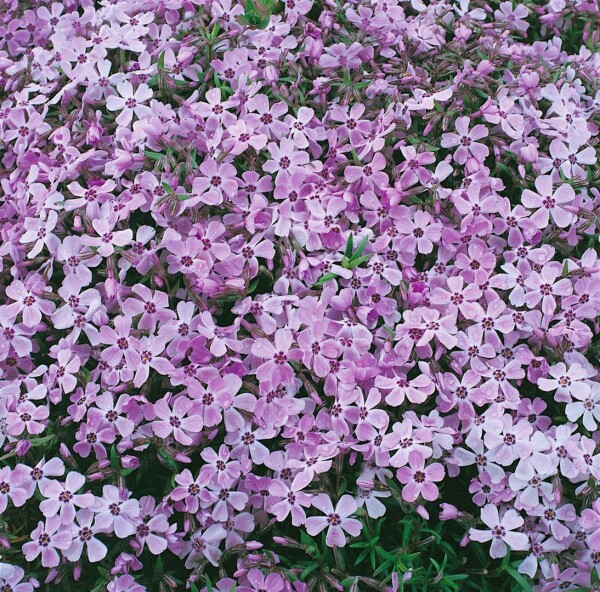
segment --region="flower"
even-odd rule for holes
[[[76,494],[84,485],[86,481],[85,477],[77,472],[72,471],[67,474],[64,484],[54,480],[40,485],[40,490],[45,499],[40,504],[40,509],[46,518],[51,518],[59,514],[62,525],[72,525],[76,512],[76,508],[91,508],[95,503],[95,497],[90,493]]]
[[[176,441],[182,444],[187,445],[191,444],[194,439],[188,433],[196,433],[200,432],[203,426],[202,416],[197,411],[198,407],[195,403],[185,396],[179,396],[175,398],[172,407],[170,407],[170,397],[168,396],[156,402],[153,406],[156,417],[152,424],[152,429],[155,434],[161,438],[166,438],[172,434]]]
[[[299,360],[302,356],[302,350],[292,348],[293,339],[290,330],[277,330],[274,336],[274,343],[264,338],[259,338],[252,344],[252,354],[266,361],[259,365],[256,371],[256,375],[259,381],[268,385],[273,386],[277,384],[290,384],[293,379],[295,374],[290,362]]]
[[[114,532],[117,537],[122,539],[131,536],[135,531],[137,520],[140,514],[139,502],[135,499],[130,499],[130,493],[122,490],[112,485],[104,485],[102,491],[102,496],[96,498],[93,508],[95,515],[94,522],[99,532]]]
[[[459,164],[466,164],[469,155],[481,162],[489,155],[489,149],[485,145],[476,141],[488,136],[489,132],[485,125],[477,124],[469,131],[470,118],[465,116],[457,118],[455,125],[457,133],[443,133],[441,145],[445,148],[458,146],[454,154],[454,160]]]
[[[569,203],[573,201],[575,197],[575,193],[572,187],[567,184],[562,184],[555,192],[553,188],[553,181],[551,175],[543,175],[536,178],[535,183],[537,193],[527,189],[522,193],[522,202],[525,207],[537,210],[531,215],[531,220],[536,224],[538,228],[542,229],[548,226],[550,214],[555,224],[561,228],[567,227],[574,220],[574,215],[561,205]]]
[[[79,560],[85,548],[88,560],[92,563],[102,560],[108,554],[108,549],[95,535],[103,530],[98,528],[98,524],[92,524],[94,517],[94,512],[90,510],[85,509],[77,512],[76,517],[77,523],[73,525],[72,530],[73,539],[71,545],[63,551],[63,555],[71,561]]]
[[[529,546],[529,541],[526,534],[519,532],[513,532],[524,524],[523,518],[518,515],[516,511],[509,509],[503,515],[501,520],[499,516],[498,508],[492,504],[487,504],[481,511],[481,518],[485,525],[489,527],[489,530],[480,530],[472,528],[469,531],[469,536],[471,540],[482,542],[492,541],[490,553],[491,558],[500,558],[505,556],[507,552],[507,546],[513,550],[520,551],[527,550]]]
[[[117,84],[117,90],[120,96],[114,95],[110,95],[106,100],[106,106],[109,111],[121,111],[115,121],[122,126],[126,126],[130,124],[134,113],[140,120],[148,117],[152,114],[152,110],[148,106],[143,104],[152,98],[153,94],[148,85],[144,83],[140,84],[134,93],[133,84],[127,80],[123,80]]]
[[[4,513],[7,507],[9,498],[16,508],[24,505],[29,496],[27,490],[22,487],[22,475],[21,471],[13,470],[9,467],[3,467],[0,471],[0,513]]]
[[[284,588],[284,582],[282,576],[276,573],[271,573],[265,577],[258,568],[253,568],[247,573],[246,578],[251,586],[242,586],[238,587],[238,592],[259,592],[262,590],[268,590],[274,592],[281,592]]]
[[[67,528],[61,522],[59,518],[55,516],[47,519],[46,522],[39,521],[37,527],[31,534],[32,541],[26,542],[23,546],[23,552],[28,561],[34,561],[41,553],[41,561],[43,566],[49,568],[58,566],[61,559],[57,550],[64,551],[69,548],[72,542],[71,527]]]
[[[425,467],[425,458],[417,451],[412,451],[409,455],[409,467],[402,467],[398,469],[396,476],[405,486],[402,490],[402,496],[404,500],[411,502],[415,501],[421,494],[425,500],[432,501],[438,498],[439,492],[438,488],[434,483],[443,480],[444,474],[443,466],[439,463],[432,463]]]
[[[348,517],[356,511],[357,507],[356,501],[350,495],[343,495],[334,509],[331,499],[325,494],[318,494],[312,501],[312,505],[326,515],[319,517],[311,517],[306,519],[306,527],[307,533],[311,536],[315,536],[327,527],[326,542],[328,546],[344,547],[347,541],[345,533],[347,533],[351,536],[358,536],[362,528],[360,521]]]

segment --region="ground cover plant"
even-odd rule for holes
[[[67,0],[60,2],[1,0],[0,42],[0,588],[1,592],[64,591],[116,592],[535,591],[600,590],[600,325],[600,176],[597,159],[600,100],[600,9],[596,1],[342,0]]]

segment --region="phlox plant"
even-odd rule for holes
[[[0,0],[0,592],[44,590],[106,592],[401,592],[600,591],[600,176],[597,156],[600,119],[600,8],[596,0]]]

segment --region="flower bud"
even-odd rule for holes
[[[15,453],[17,457],[21,457],[25,456],[31,447],[31,442],[28,440],[20,440],[17,444],[15,448]]]
[[[428,520],[429,520],[429,514],[425,507],[421,505],[417,505],[416,511],[423,519]]]
[[[110,266],[108,269],[108,276],[105,282],[105,287],[106,295],[108,299],[112,299],[116,297],[118,289],[118,285],[116,280],[114,276],[114,272]]]
[[[96,146],[100,141],[103,133],[103,129],[101,125],[96,121],[92,121],[89,126],[86,135],[86,143],[91,146]]]
[[[279,70],[275,66],[271,65],[266,65],[264,72],[265,80],[271,84],[275,82],[279,79]]]
[[[444,521],[447,520],[451,520],[455,519],[464,515],[463,512],[459,511],[454,505],[446,503],[440,503],[441,511],[439,515],[440,520]]]
[[[248,551],[254,551],[262,548],[263,544],[257,541],[248,541],[245,546]]]
[[[121,459],[121,466],[125,469],[132,469],[130,468],[136,469],[140,467],[140,463],[138,458],[130,455],[124,455]]]
[[[323,10],[319,17],[319,23],[323,31],[326,31],[331,29],[334,23],[334,17],[332,12],[328,10]]]

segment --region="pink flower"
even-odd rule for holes
[[[93,508],[95,515],[95,524],[100,532],[114,532],[117,537],[121,539],[131,536],[135,531],[137,520],[140,515],[140,509],[139,502],[135,499],[130,499],[130,494],[127,490],[122,490],[112,485],[104,485],[101,497],[97,497]]]
[[[357,189],[364,191],[368,190],[372,190],[376,187],[384,186],[388,185],[388,175],[384,171],[387,165],[384,157],[379,151],[373,155],[371,162],[362,166],[349,166],[345,168],[344,173],[345,180],[349,183],[356,184]]]
[[[203,486],[214,480],[218,484],[223,487],[231,487],[241,473],[241,464],[236,460],[230,460],[229,455],[229,448],[224,445],[220,445],[218,454],[211,448],[206,448],[200,453],[204,463],[199,472],[198,480]]]
[[[114,230],[114,224],[110,224],[109,221],[104,219],[96,219],[92,220],[92,225],[98,237],[84,236],[83,243],[89,246],[96,248],[97,253],[103,257],[107,257],[111,255],[115,252],[115,247],[123,247],[131,242],[133,238],[133,232],[129,229],[118,231]]]
[[[153,407],[157,418],[152,423],[152,429],[155,434],[161,438],[166,438],[172,434],[176,441],[184,445],[190,445],[194,440],[188,433],[196,434],[201,431],[203,427],[202,417],[198,411],[198,405],[185,396],[177,396],[174,401],[172,408],[170,406],[170,396],[167,396],[154,403]]]
[[[488,136],[489,132],[485,125],[480,124],[476,125],[469,131],[470,118],[465,116],[457,118],[455,125],[458,133],[443,133],[441,143],[442,147],[447,148],[459,146],[454,154],[454,160],[459,164],[466,164],[469,154],[481,163],[489,155],[489,149],[485,145],[476,141]]]
[[[495,18],[500,22],[505,23],[508,28],[517,30],[523,32],[528,29],[529,25],[524,19],[528,17],[529,13],[528,9],[524,5],[520,4],[515,5],[513,2],[505,1],[500,4],[499,9],[494,12]]]
[[[71,528],[66,528],[58,517],[50,517],[45,522],[39,521],[37,527],[31,534],[32,541],[28,542],[23,545],[23,552],[27,561],[34,561],[41,553],[41,560],[43,567],[57,567],[61,559],[56,549],[64,551],[72,544]]]
[[[46,462],[44,458],[32,468],[22,465],[18,465],[18,468],[22,469],[22,481],[20,486],[27,491],[27,496],[31,497],[38,486],[41,488],[51,481],[48,477],[55,477],[64,475],[65,469],[64,462],[59,458],[55,457]]]
[[[586,369],[577,363],[571,364],[568,369],[564,362],[559,362],[551,367],[549,371],[550,378],[540,377],[537,382],[540,389],[547,392],[555,390],[555,400],[561,402],[571,402],[573,396],[582,399],[589,395],[591,391],[590,384],[584,380],[588,375]]]
[[[399,247],[410,252],[418,251],[419,253],[428,254],[432,252],[434,243],[439,242],[441,236],[442,224],[434,222],[431,215],[421,210],[417,210],[412,219],[408,216],[400,218],[396,225],[401,234],[406,235],[399,243]]]
[[[139,341],[138,346],[138,350],[140,361],[135,373],[133,381],[134,386],[139,387],[148,379],[151,367],[160,375],[167,376],[174,370],[173,366],[169,360],[161,355],[165,347],[165,342],[164,338],[155,336],[147,337],[143,336]]]
[[[352,536],[357,536],[361,533],[362,526],[361,522],[352,518],[348,518],[357,510],[357,504],[355,499],[348,495],[343,495],[334,509],[331,499],[325,494],[318,494],[312,501],[312,506],[323,512],[326,516],[318,517],[311,517],[307,519],[305,524],[307,533],[311,536],[315,536],[327,527],[326,544],[332,547],[343,547],[346,543],[346,539],[345,532]]]
[[[334,339],[325,338],[325,328],[324,323],[319,323],[311,327],[306,329],[299,333],[297,340],[299,346],[303,353],[303,362],[306,367],[313,368],[318,377],[325,377],[329,373],[331,360],[337,358],[339,354],[337,345]]]
[[[534,308],[542,300],[542,312],[549,315],[554,313],[556,309],[556,303],[555,296],[567,296],[573,293],[573,287],[570,280],[566,278],[558,279],[562,272],[562,267],[557,261],[557,264],[548,263],[542,267],[540,273],[532,271],[525,281],[525,286],[532,291],[525,294],[524,299],[525,304],[530,308]]]
[[[45,428],[45,421],[49,416],[49,409],[45,406],[37,406],[29,401],[25,401],[17,406],[15,412],[10,412],[5,416],[8,424],[7,432],[12,435],[21,435],[25,430],[29,434],[41,434]]]
[[[121,310],[125,315],[133,317],[141,314],[142,315],[138,322],[138,328],[154,333],[155,328],[158,323],[164,324],[175,317],[175,313],[169,309],[169,300],[167,295],[163,292],[157,291],[153,292],[145,286],[138,284],[132,288],[133,293],[139,298],[129,298],[124,302]]]
[[[143,586],[136,583],[132,575],[123,575],[117,577],[109,583],[108,582],[107,588],[108,592],[146,592],[146,588]]]
[[[584,509],[582,512],[580,523],[582,527],[586,532],[591,533],[588,537],[589,548],[596,552],[600,552],[600,503],[596,500],[591,509]]]
[[[202,482],[199,477],[194,480],[192,473],[187,469],[186,469],[180,474],[175,476],[175,482],[179,485],[174,488],[170,495],[171,499],[178,501],[184,501],[184,505],[186,512],[195,513],[199,510],[199,497],[202,487]]]
[[[66,329],[75,325],[79,318],[89,312],[92,313],[100,307],[101,303],[100,293],[94,289],[81,290],[87,283],[84,277],[74,274],[69,274],[64,280],[61,287],[57,292],[65,304],[57,309],[52,315],[52,321],[56,329]]]
[[[266,134],[257,133],[243,120],[239,120],[236,124],[228,128],[228,133],[230,134],[230,138],[224,142],[225,149],[229,150],[231,154],[236,155],[241,154],[250,147],[257,151],[262,150],[266,145],[268,140]]]
[[[348,46],[343,43],[337,43],[329,46],[324,54],[320,58],[319,65],[324,68],[346,68],[351,69],[359,67],[362,62],[360,54],[363,50],[362,44],[355,42]]]
[[[186,568],[190,569],[197,564],[198,560],[204,558],[208,560],[213,566],[217,567],[222,554],[220,547],[221,542],[226,537],[227,533],[221,524],[213,524],[203,531],[199,530],[193,534],[188,542],[184,544],[183,551],[187,556],[185,564]]]
[[[575,398],[580,400],[568,403],[565,408],[565,412],[568,420],[575,422],[581,418],[585,428],[591,432],[596,431],[600,417],[600,385],[597,383],[592,383],[592,390],[589,395],[581,396],[575,395]]]
[[[90,510],[85,509],[77,512],[76,518],[77,522],[72,527],[72,535],[73,539],[71,545],[63,551],[63,555],[70,561],[79,561],[85,548],[88,560],[93,563],[100,561],[107,555],[108,550],[105,544],[100,541],[95,535],[105,530],[99,528],[97,524],[92,524],[94,520],[94,512]]]
[[[160,513],[137,525],[136,530],[136,538],[135,547],[138,548],[138,555],[142,553],[143,549],[147,546],[149,551],[154,555],[159,555],[167,549],[168,543],[166,537],[176,526],[170,527],[167,519],[165,515]]]
[[[259,381],[268,385],[275,386],[280,383],[285,385],[291,383],[295,375],[294,370],[290,364],[291,361],[297,361],[301,359],[302,355],[302,351],[298,349],[292,349],[293,338],[290,330],[281,329],[276,331],[274,338],[274,343],[264,338],[260,338],[256,339],[252,346],[252,354],[266,361],[259,365],[256,371],[256,375]]]
[[[423,184],[427,184],[432,175],[430,171],[422,166],[435,163],[436,158],[432,152],[417,152],[414,146],[408,146],[399,148],[406,160],[398,166],[398,172],[402,172],[400,179],[401,188],[406,189],[412,186],[419,181]]]
[[[256,568],[252,568],[246,576],[248,581],[251,586],[240,586],[237,588],[237,592],[261,592],[266,589],[270,592],[281,592],[284,588],[284,581],[281,575],[276,573],[271,573],[265,577],[260,570]]]
[[[388,377],[380,375],[375,377],[375,386],[385,391],[389,391],[385,398],[386,404],[396,407],[403,404],[406,397],[412,403],[422,403],[434,392],[435,387],[431,379],[426,374],[420,374],[412,379],[408,379],[406,374],[400,373],[393,377]]]
[[[17,314],[22,313],[23,324],[27,327],[36,327],[42,319],[42,313],[46,315],[51,315],[55,308],[54,304],[48,300],[42,299],[37,289],[37,284],[35,287],[27,288],[24,283],[19,280],[14,280],[5,290],[6,295],[16,302],[7,305],[6,312],[14,318]]]
[[[200,502],[202,508],[208,508],[212,509],[212,519],[219,522],[225,522],[230,514],[233,510],[241,511],[245,508],[248,501],[248,496],[246,493],[232,489],[216,486],[210,486],[203,488],[200,494]]]
[[[304,524],[306,520],[306,515],[303,508],[311,506],[311,496],[302,492],[298,486],[290,485],[278,480],[273,480],[269,486],[269,494],[278,500],[271,506],[269,511],[274,514],[279,522],[284,521],[291,512],[293,526],[300,526]]]
[[[4,513],[7,507],[9,498],[16,507],[22,507],[30,496],[23,486],[22,479],[22,471],[16,469],[11,471],[10,467],[6,466],[0,469],[0,514]]]
[[[543,175],[536,178],[535,183],[537,193],[527,189],[522,193],[522,202],[524,206],[536,210],[531,217],[532,221],[536,224],[538,228],[542,229],[548,226],[550,213],[555,224],[561,228],[567,227],[574,220],[574,215],[559,204],[566,204],[572,202],[575,198],[575,193],[572,187],[567,184],[563,184],[554,192],[553,187],[552,176],[548,175]]]
[[[90,493],[76,494],[84,485],[86,481],[85,477],[78,473],[72,471],[68,473],[64,484],[57,481],[49,481],[44,484],[40,484],[40,490],[42,494],[46,499],[40,503],[40,511],[48,518],[52,518],[58,514],[63,525],[72,524],[76,513],[76,508],[91,508],[95,502],[95,497]]]
[[[138,340],[130,336],[132,323],[132,318],[128,316],[117,316],[114,320],[114,329],[105,325],[100,328],[99,337],[99,342],[110,346],[102,351],[102,359],[114,366],[118,364],[124,358],[127,364],[133,369],[138,367],[140,363],[140,356],[137,350],[139,346]]]
[[[203,176],[195,176],[192,186],[194,195],[199,196],[199,200],[210,205],[217,205],[222,203],[225,197],[231,197],[236,194],[238,187],[237,173],[235,167],[228,163],[220,163],[211,159],[207,159],[198,167]]]
[[[0,574],[0,589],[5,589],[9,592],[34,592],[34,584],[30,581],[22,581],[25,576],[25,572],[22,568],[15,566],[10,566],[7,564],[3,564],[1,573]]]
[[[472,540],[480,542],[486,542],[492,540],[490,551],[491,558],[500,558],[506,555],[507,545],[512,549],[518,551],[523,551],[529,549],[529,541],[527,535],[519,532],[512,532],[524,524],[524,520],[519,516],[515,510],[510,509],[506,511],[501,520],[499,516],[498,508],[492,504],[488,504],[481,511],[481,519],[490,530],[479,530],[471,528],[469,531],[469,536]]]
[[[590,145],[582,150],[579,149],[586,143],[576,138],[569,139],[568,145],[556,137],[551,143],[550,148],[551,155],[556,159],[562,160],[562,164],[560,164],[560,169],[568,180],[573,177],[585,180],[588,178],[588,171],[581,165],[594,165],[597,160],[595,149]]]
[[[407,501],[414,502],[421,495],[425,500],[432,501],[436,499],[439,495],[439,490],[435,483],[443,480],[445,474],[443,466],[439,463],[433,463],[425,466],[425,458],[415,450],[409,454],[409,467],[403,467],[399,468],[396,474],[399,481],[405,485],[402,490],[402,498]]]
[[[152,98],[153,94],[151,89],[144,83],[140,84],[138,88],[134,92],[132,83],[127,80],[123,80],[117,84],[117,90],[120,96],[114,95],[109,96],[106,100],[106,106],[109,111],[122,111],[117,117],[116,122],[121,126],[128,126],[131,122],[134,113],[140,120],[148,117],[152,114],[152,110],[143,103]]]
[[[291,176],[294,172],[299,171],[309,162],[309,157],[306,152],[297,150],[293,141],[284,137],[279,145],[273,142],[268,144],[268,150],[272,160],[267,160],[263,166],[263,170],[270,173],[276,173],[276,183],[283,182]]]

